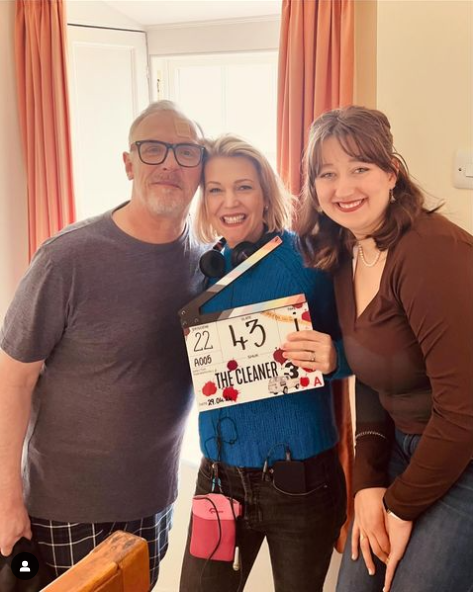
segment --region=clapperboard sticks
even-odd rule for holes
[[[278,235],[264,245],[244,261],[201,294],[187,304],[186,306],[179,310],[179,316],[182,328],[187,329],[193,326],[228,318],[232,315],[234,309],[229,309],[224,311],[205,314],[201,314],[201,310],[202,306],[227,287],[282,244],[282,240]],[[278,300],[273,300],[273,306],[278,303]],[[287,297],[282,300],[287,304]]]

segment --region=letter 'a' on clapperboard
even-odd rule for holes
[[[280,347],[290,332],[312,329],[309,308],[304,294],[296,295],[206,314],[200,312],[202,306],[282,244],[282,239],[276,236],[217,282],[179,311],[180,321],[184,332],[188,356],[198,408],[200,412],[231,405],[240,404],[324,386],[323,374],[319,371],[299,368],[283,357]]]

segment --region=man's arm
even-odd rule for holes
[[[32,396],[33,391],[43,365],[43,361],[24,363],[17,361],[0,349],[0,553],[5,556],[10,555],[14,544],[23,536],[31,540],[31,531],[29,517],[23,501],[23,489],[21,473],[21,461],[23,444],[30,416]]]

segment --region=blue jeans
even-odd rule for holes
[[[415,521],[413,531],[404,556],[398,565],[391,589],[392,592],[473,592],[473,462],[470,462],[463,474],[447,493],[426,511]],[[377,571],[374,576],[369,576],[361,553],[357,561],[351,560],[351,543],[349,538],[344,552],[336,592],[381,592],[384,584],[385,566],[373,555]],[[389,469],[391,481],[405,470],[422,436],[416,435],[408,435],[396,430],[396,439],[393,447]]]
[[[335,451],[330,450],[305,461],[306,475],[306,493],[291,494],[276,488],[271,479],[264,479],[262,471],[219,464],[219,475],[224,493],[240,501],[243,506],[243,516],[237,522],[237,544],[240,548],[241,568],[237,573],[232,568],[232,563],[220,561],[200,559],[190,555],[190,528],[181,575],[180,592],[242,592],[244,586],[264,539],[267,538],[276,592],[322,592],[334,545],[345,519],[346,495],[344,476]],[[211,489],[211,461],[203,459],[198,475],[196,494],[208,493]]]

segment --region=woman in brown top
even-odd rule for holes
[[[402,157],[394,151],[387,116],[378,111],[353,106],[324,114],[313,123],[306,159],[307,173],[304,204],[299,228],[310,264],[334,273],[337,302],[348,362],[357,378],[356,397],[355,517],[351,538],[344,555],[336,592],[470,592],[473,588],[473,237],[439,214],[425,209],[423,194],[410,177]],[[294,334],[286,346],[288,357],[302,367],[306,361],[302,334]],[[365,561],[358,560],[359,549]]]

